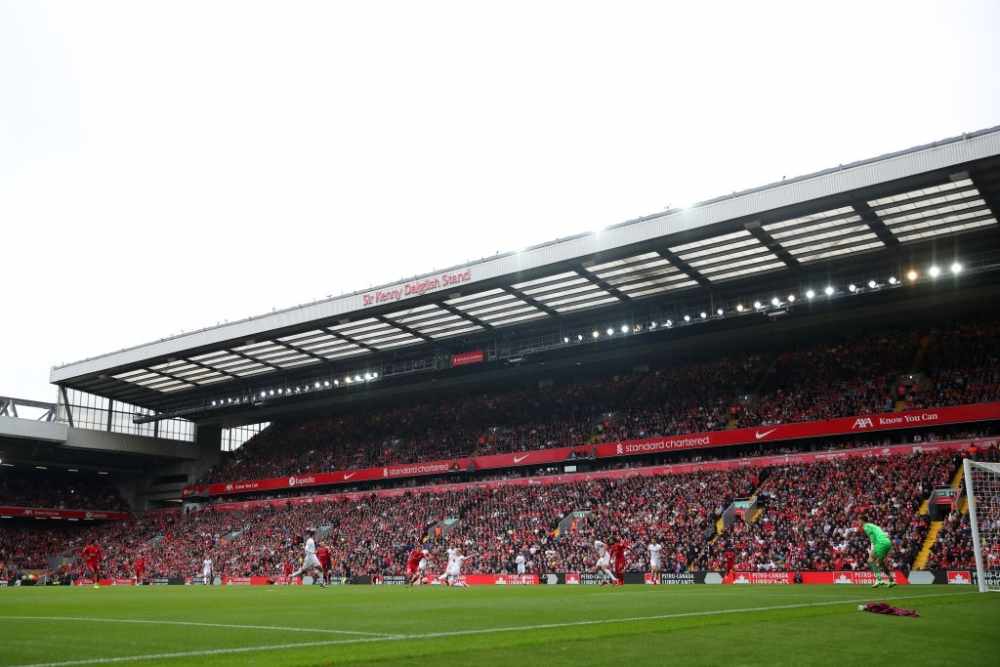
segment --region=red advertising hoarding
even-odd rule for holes
[[[684,450],[742,445],[755,443],[837,436],[880,431],[917,428],[1000,419],[1000,402],[861,416],[847,417],[828,420],[775,425],[626,441],[597,445],[597,457],[609,457],[639,455]]]
[[[960,584],[958,585],[972,584],[973,582],[971,571],[965,570],[957,570],[959,571],[949,570],[946,574],[948,584]]]
[[[469,574],[459,576],[459,581],[467,585],[540,585],[541,581],[539,575],[535,574],[527,574],[523,575],[511,574]],[[432,578],[431,585],[443,585],[437,580]]]
[[[264,576],[227,576],[222,579],[222,583],[227,586],[238,585],[251,585],[255,586],[270,585],[273,583],[271,578]]]
[[[106,579],[101,579],[97,582],[101,587],[112,586],[134,586],[136,582],[132,579],[119,578],[115,579],[105,578]],[[95,583],[93,579],[87,578],[78,578],[71,583],[76,586],[91,586]]]
[[[826,437],[994,420],[1000,420],[1000,402],[987,403],[813,421],[612,442],[595,445],[585,445],[462,458],[355,470],[311,473],[295,476],[190,486],[183,490],[183,496],[215,496],[303,487],[354,483],[379,479],[408,478],[468,470],[483,470],[566,462],[573,455],[585,458],[612,458],[780,441]]]
[[[809,585],[830,585],[837,584],[870,586],[875,583],[874,574],[866,570],[858,571],[813,571],[791,572],[736,572],[731,576],[723,579],[724,584],[745,585],[749,584],[754,585],[792,584],[799,583]],[[893,575],[895,583],[899,585],[908,585],[909,581],[906,575],[900,571],[895,571]]]
[[[788,572],[739,572],[727,583],[734,584],[763,584],[767,585],[782,584],[795,584],[795,577],[794,573]]]
[[[857,571],[838,571],[804,572],[800,573],[803,584],[820,584],[865,585],[870,586],[876,582],[873,572],[866,570]],[[894,571],[894,577],[895,583],[901,585],[909,585],[909,580],[905,574],[900,571]]]

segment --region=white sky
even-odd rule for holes
[[[260,313],[596,228],[675,206],[1000,123],[1000,2],[757,3],[410,2],[45,2],[0,0],[0,394],[52,401],[48,367],[231,319]]]

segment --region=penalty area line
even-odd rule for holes
[[[43,663],[33,663],[29,665],[21,665],[15,667],[67,667],[89,665],[109,664],[131,662],[225,655],[306,648],[326,647],[341,644],[355,644],[360,643],[386,641],[398,638],[390,635],[387,636],[310,642],[299,642],[282,644],[227,648],[188,651],[86,659]]]
[[[155,660],[237,654],[382,642],[444,638],[462,636],[563,628],[686,618],[719,616],[732,614],[834,606],[870,602],[874,599],[882,601],[903,601],[913,599],[949,597],[977,594],[976,590],[954,593],[940,593],[886,597],[831,600],[803,603],[687,612],[619,618],[573,621],[543,624],[473,629],[427,633],[386,635],[345,639],[202,650],[99,658],[40,663],[22,664],[14,667],[69,667]],[[112,619],[99,619],[114,622]]]
[[[380,638],[386,638],[396,636],[389,633],[381,633],[346,630],[258,625],[235,624],[149,619],[122,619],[91,617],[43,616],[6,616],[0,616],[1,620],[46,621],[60,621],[131,624],[166,625],[271,631],[324,634],[353,635]]]

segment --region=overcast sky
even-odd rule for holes
[[[543,2],[184,2],[0,1],[0,394],[53,401],[48,367],[174,334],[511,250],[756,185],[1000,124],[1000,2],[725,3]]]

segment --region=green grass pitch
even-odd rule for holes
[[[296,587],[16,588],[0,589],[0,665],[74,665],[107,664],[164,665],[546,665],[856,665],[1000,665],[1000,594],[978,594],[970,587],[906,587],[875,591],[863,586],[695,586],[628,586],[616,589],[585,586],[493,587],[462,589],[379,587]],[[890,617],[858,612],[857,604],[876,599],[919,610],[921,619]]]

